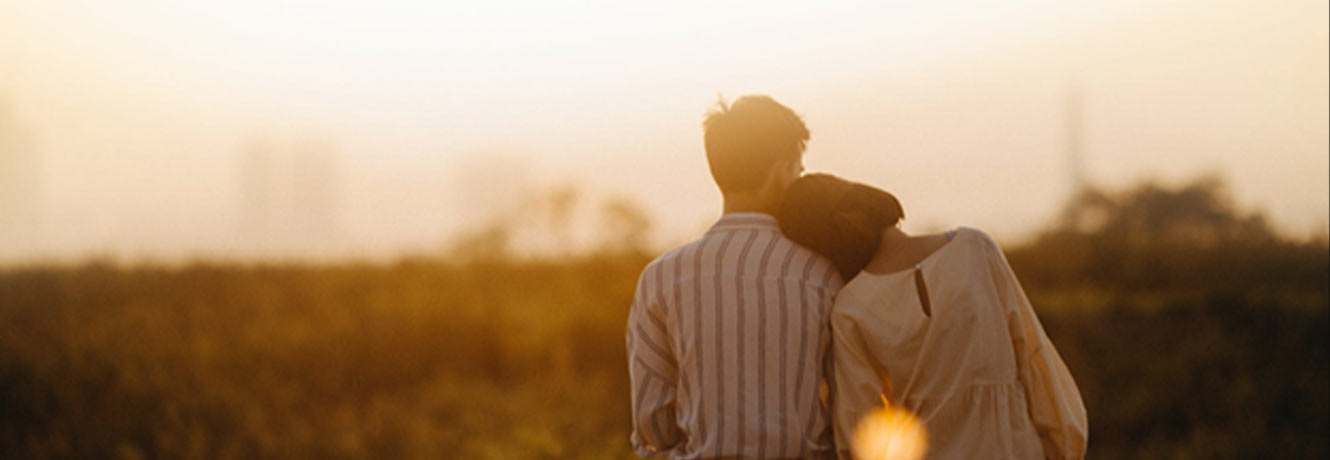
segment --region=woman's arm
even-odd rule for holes
[[[887,390],[885,371],[875,361],[860,333],[854,317],[832,315],[831,323],[833,338],[832,353],[834,365],[834,426],[838,456],[842,459],[852,458],[849,453],[854,439],[854,429],[864,416],[882,406],[882,396]]]
[[[1001,251],[989,237],[991,251],[989,258],[994,283],[1007,313],[1009,330],[1017,362],[1018,376],[1025,390],[1029,415],[1038,434],[1046,457],[1052,459],[1083,459],[1086,454],[1088,439],[1088,419],[1081,396],[1072,376],[1043,329],[1033,308]]]

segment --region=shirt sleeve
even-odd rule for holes
[[[999,295],[1007,309],[1008,325],[1017,362],[1019,377],[1025,391],[1030,418],[1042,444],[1045,457],[1056,460],[1085,458],[1088,442],[1088,418],[1079,390],[1070,372],[1047,336],[1033,308],[1001,251],[993,244],[990,266]]]
[[[649,285],[648,269],[639,282],[638,290],[630,310],[626,336],[630,383],[632,395],[632,425],[631,444],[638,455],[646,458],[666,456],[679,444],[682,438],[675,416],[676,394],[678,373],[665,315],[654,286]]]
[[[882,396],[885,391],[885,374],[879,375],[879,371],[853,319],[845,316],[833,317],[831,323],[833,337],[832,356],[834,361],[832,382],[835,390],[834,425],[837,454],[840,459],[849,459],[856,425],[865,415],[882,406]]]

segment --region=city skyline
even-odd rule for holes
[[[780,6],[758,15],[688,6],[662,11],[627,6],[585,11],[486,7],[364,10],[348,4],[308,13],[295,5],[206,7],[185,5],[144,11],[34,4],[4,6],[1,14],[0,69],[0,94],[40,156],[40,174],[18,175],[38,183],[4,195],[36,194],[43,228],[31,257],[73,259],[96,255],[169,260],[249,255],[263,242],[246,237],[243,221],[260,208],[300,221],[336,220],[337,231],[312,256],[381,258],[445,247],[451,237],[489,225],[544,191],[573,185],[592,203],[616,198],[640,204],[654,221],[653,245],[664,246],[697,233],[719,215],[719,195],[707,176],[700,138],[701,115],[721,96],[768,93],[800,112],[813,132],[805,165],[893,190],[909,208],[907,230],[923,231],[959,225],[982,227],[1008,242],[1027,239],[1053,218],[1078,182],[1116,190],[1145,179],[1176,185],[1207,174],[1225,178],[1239,210],[1264,212],[1280,232],[1299,239],[1324,234],[1327,224],[1327,99],[1325,5],[1302,2],[1263,8],[1242,2],[1078,4],[1053,7],[1018,2],[1012,5],[969,4],[964,8],[865,4],[817,7]],[[328,180],[291,174],[282,193],[330,201],[305,210],[245,197],[244,153],[253,140],[267,138],[296,150],[311,148],[335,152]]]

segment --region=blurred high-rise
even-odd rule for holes
[[[40,201],[41,195],[41,179],[35,135],[22,124],[13,110],[4,100],[0,100],[0,256],[27,256],[37,252],[35,247],[41,234],[42,221]]]
[[[255,139],[243,148],[240,157],[240,208],[239,221],[247,252],[262,256],[310,255],[336,244],[341,229],[337,210],[340,196],[339,165],[335,150],[325,144],[315,143],[282,143],[267,139]]]

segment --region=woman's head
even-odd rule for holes
[[[783,233],[792,240],[832,260],[846,281],[852,278],[868,264],[877,250],[884,230],[895,226],[905,216],[898,200],[888,192],[866,185],[849,181],[827,174],[809,174],[795,181],[787,191],[777,216]]]

